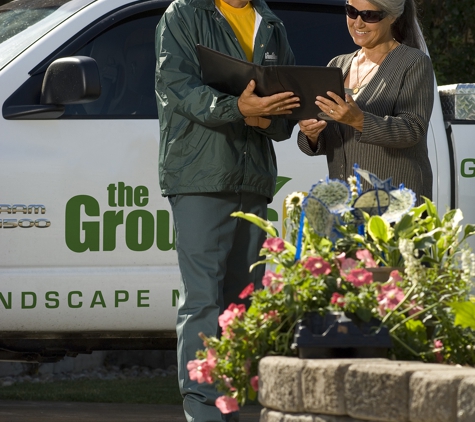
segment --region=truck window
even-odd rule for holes
[[[68,18],[93,0],[18,0],[14,1],[0,2],[0,70],[19,54],[39,39],[56,26]]]
[[[283,21],[287,31],[288,38],[296,59],[296,65],[326,66],[331,59],[338,55],[356,51],[358,47],[354,44],[348,32],[343,4],[339,6],[330,6],[310,4],[274,3],[268,1],[269,5],[277,16]]]
[[[99,99],[90,103],[79,105],[68,105],[62,118],[115,118],[119,119],[130,118],[157,118],[157,110],[154,89],[155,55],[154,46],[155,30],[160,18],[161,14],[148,15],[129,19],[110,28],[89,42],[73,55],[90,56],[95,59],[98,65],[101,79],[102,92]]]

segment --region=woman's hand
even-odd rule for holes
[[[309,140],[309,144],[315,152],[318,142],[318,137],[323,130],[328,124],[323,120],[309,119],[307,120],[303,120],[299,121],[299,125],[301,132],[305,134]]]
[[[349,125],[361,132],[363,131],[363,125],[364,117],[363,113],[351,96],[345,93],[345,101],[336,94],[328,90],[327,95],[331,98],[331,100],[317,95],[315,104],[324,112],[333,118],[335,121]]]

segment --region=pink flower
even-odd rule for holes
[[[380,314],[384,315],[388,309],[391,310],[395,309],[398,304],[404,299],[405,295],[403,290],[397,286],[395,282],[389,282],[382,285],[380,289],[380,293],[377,298],[379,305]]]
[[[263,320],[266,321],[270,320],[279,321],[280,319],[279,314],[277,310],[271,310],[267,313],[263,313]]]
[[[440,363],[444,360],[443,355],[441,352],[443,350],[444,346],[442,341],[440,340],[434,340],[434,354],[437,362]]]
[[[259,378],[256,374],[256,376],[252,377],[250,381],[251,386],[253,389],[253,390],[257,392],[259,388],[259,384],[258,383]]]
[[[263,248],[267,248],[269,251],[277,253],[281,252],[285,249],[285,245],[284,241],[280,238],[269,238],[268,240],[267,238],[263,245]]]
[[[196,359],[188,362],[187,365],[187,369],[189,372],[190,379],[198,382],[199,383],[213,383],[213,379],[211,375],[211,369],[208,363],[204,360],[200,360]]]
[[[208,348],[206,362],[208,366],[210,369],[211,370],[215,368],[217,363],[216,350],[212,348],[210,348],[209,350]]]
[[[366,284],[371,284],[373,281],[373,277],[372,273],[364,269],[357,268],[352,270],[351,271],[347,276],[347,281],[351,283],[356,287],[360,287]]]
[[[336,256],[336,259],[342,262],[345,258],[346,257],[346,253],[345,252],[341,252],[340,254]]]
[[[399,282],[403,280],[403,279],[400,274],[398,270],[393,270],[392,272],[391,270],[389,281],[395,282]]]
[[[275,273],[269,270],[267,270],[262,280],[263,285],[266,286],[266,287],[271,285],[274,280],[282,280],[282,275],[278,274]]]
[[[228,396],[221,396],[216,399],[215,406],[222,412],[220,413],[226,414],[234,412],[239,410],[239,408],[238,403],[236,399]]]
[[[336,292],[334,292],[331,298],[331,304],[333,304],[338,306],[343,307],[345,306],[344,295],[342,295]]]
[[[353,270],[357,268],[358,262],[351,258],[342,258],[344,259],[339,259],[341,264],[340,265],[340,275],[345,278],[346,278],[349,273]]]
[[[231,391],[236,391],[236,388],[232,386],[232,384],[233,378],[227,377],[226,375],[222,375],[222,378],[227,388]]]
[[[241,299],[244,299],[250,295],[254,290],[254,283],[250,283],[249,285],[245,287],[241,293],[240,293],[238,297]]]
[[[240,317],[245,311],[245,306],[246,305],[242,304],[237,305],[233,303],[231,303],[225,311],[218,318],[218,322],[223,331],[226,330],[227,326],[237,317]]]
[[[320,275],[326,275],[330,274],[331,270],[331,267],[329,263],[324,260],[320,257],[310,257],[305,261],[306,262],[302,265],[313,274],[312,275],[316,277]]]
[[[373,268],[377,267],[377,265],[373,258],[372,254],[367,250],[365,249],[363,250],[359,250],[356,252],[356,256],[359,260],[363,262],[365,266],[365,268]]]
[[[410,306],[411,304],[411,307],[408,312],[409,315],[413,315],[423,310],[424,309],[422,306],[418,305],[417,306],[415,301],[411,301]]]
[[[284,284],[281,280],[282,280],[282,275],[271,272],[273,271],[267,270],[264,276],[262,281],[263,285],[269,288],[269,291],[273,294],[280,292],[283,288]]]

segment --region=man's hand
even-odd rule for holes
[[[292,109],[300,106],[299,99],[291,92],[286,92],[264,97],[260,97],[253,93],[256,85],[254,80],[251,81],[238,99],[238,106],[242,115],[246,117],[253,117],[275,115],[284,115],[291,114]]]

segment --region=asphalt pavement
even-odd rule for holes
[[[20,401],[0,400],[0,422],[108,422],[186,422],[181,406],[169,405],[98,403],[56,402],[42,402]],[[240,422],[259,422],[261,406],[251,405],[241,409],[240,416]]]

